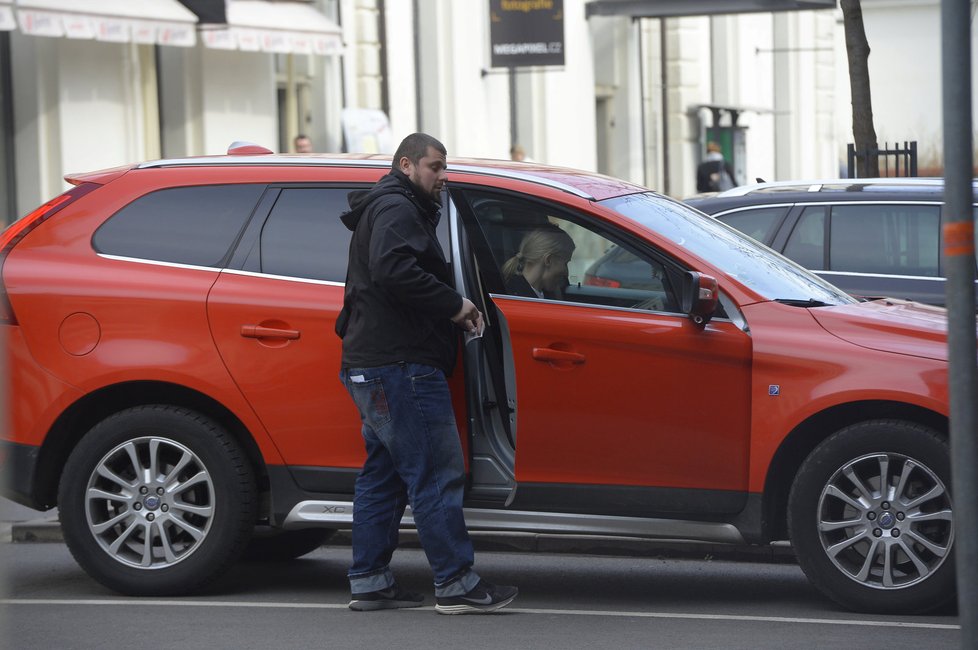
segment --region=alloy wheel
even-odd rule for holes
[[[182,444],[167,438],[152,436],[128,440],[109,451],[94,468],[89,479],[84,500],[89,529],[105,552],[121,564],[146,569],[156,569],[171,566],[185,559],[196,550],[207,535],[215,515],[215,489],[210,473],[198,456]]]
[[[904,588],[924,580],[934,573],[949,556],[954,534],[951,499],[947,488],[935,472],[913,458],[895,453],[876,453],[865,455],[848,462],[834,473],[821,491],[817,512],[819,537],[826,555],[843,574],[865,586],[887,590]]]

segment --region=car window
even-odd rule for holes
[[[770,245],[775,231],[787,210],[787,207],[766,207],[746,210],[742,210],[717,217],[717,218],[747,235],[763,243]]]
[[[794,227],[787,241],[783,252],[786,257],[809,269],[822,271],[825,267],[825,225],[828,208],[824,206],[811,206],[804,210]]]
[[[512,197],[472,191],[467,197],[488,243],[504,288],[502,294],[532,299],[554,300],[604,306],[674,312],[680,312],[665,266],[662,262],[628,244],[579,215],[572,214],[556,206]]]
[[[238,184],[185,187],[164,189],[142,196],[120,210],[102,225],[93,236],[92,245],[99,253],[182,264],[217,267],[223,263],[232,245],[250,216],[266,185]]]
[[[837,205],[832,208],[830,231],[830,269],[836,271],[862,272],[935,277],[939,276],[940,242],[940,220],[939,205],[897,205],[875,204],[871,205]]]
[[[260,239],[260,272],[276,275],[341,282],[345,280],[351,233],[340,220],[340,215],[349,209],[347,198],[352,188],[284,188],[266,220]]]
[[[759,294],[771,300],[817,302],[827,304],[851,304],[855,299],[801,267],[731,227],[668,197],[648,192],[605,199],[600,203],[670,240],[676,245],[709,262],[727,276],[735,279]]]

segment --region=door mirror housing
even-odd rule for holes
[[[703,326],[711,320],[718,304],[718,284],[716,278],[697,272],[690,271],[683,276],[681,297],[683,311],[698,325]]]

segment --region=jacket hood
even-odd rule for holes
[[[403,172],[395,169],[380,179],[371,189],[352,192],[348,195],[348,200],[351,210],[341,215],[341,220],[349,230],[354,231],[366,209],[372,202],[379,198],[390,195],[402,195],[416,205],[420,211],[431,216],[437,215],[440,206],[432,200],[424,198],[417,193],[415,186]]]
[[[892,299],[883,299],[837,307],[810,309],[810,313],[824,329],[840,339],[865,348],[938,360],[947,360],[947,309],[909,301]]]

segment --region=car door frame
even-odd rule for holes
[[[628,485],[552,484],[519,482],[519,453],[517,444],[516,465],[512,472],[517,481],[512,507],[530,511],[567,512],[586,511],[597,515],[656,516],[715,516],[739,512],[745,507],[747,499],[746,480],[748,469],[746,459],[743,463],[743,484],[735,490],[686,490],[681,488]],[[635,233],[614,226],[589,211],[578,206],[571,206],[503,188],[456,184],[452,199],[459,207],[461,221],[475,247],[474,254],[480,265],[482,300],[492,307],[488,317],[506,329],[505,339],[509,338],[507,319],[502,309],[498,307],[492,294],[506,294],[499,269],[465,190],[481,191],[503,196],[508,194],[522,201],[541,201],[563,217],[578,214],[568,220],[572,222],[582,219],[611,241],[617,240],[662,262],[670,269],[670,276],[687,265],[652,247]],[[512,383],[519,369],[509,346],[505,372],[508,396],[515,397],[518,391]],[[750,412],[746,408],[741,426],[744,437],[749,437]],[[690,321],[686,314],[667,313],[668,319]],[[686,492],[685,498],[676,498],[676,489]],[[596,308],[579,304],[563,303],[571,307]],[[749,351],[740,358],[749,366]],[[750,373],[747,369],[743,384],[748,386]],[[693,492],[698,492],[702,499],[693,498]],[[737,327],[737,335],[748,336]],[[479,409],[472,409],[473,414],[480,413]],[[745,403],[749,403],[749,396],[745,396]]]

